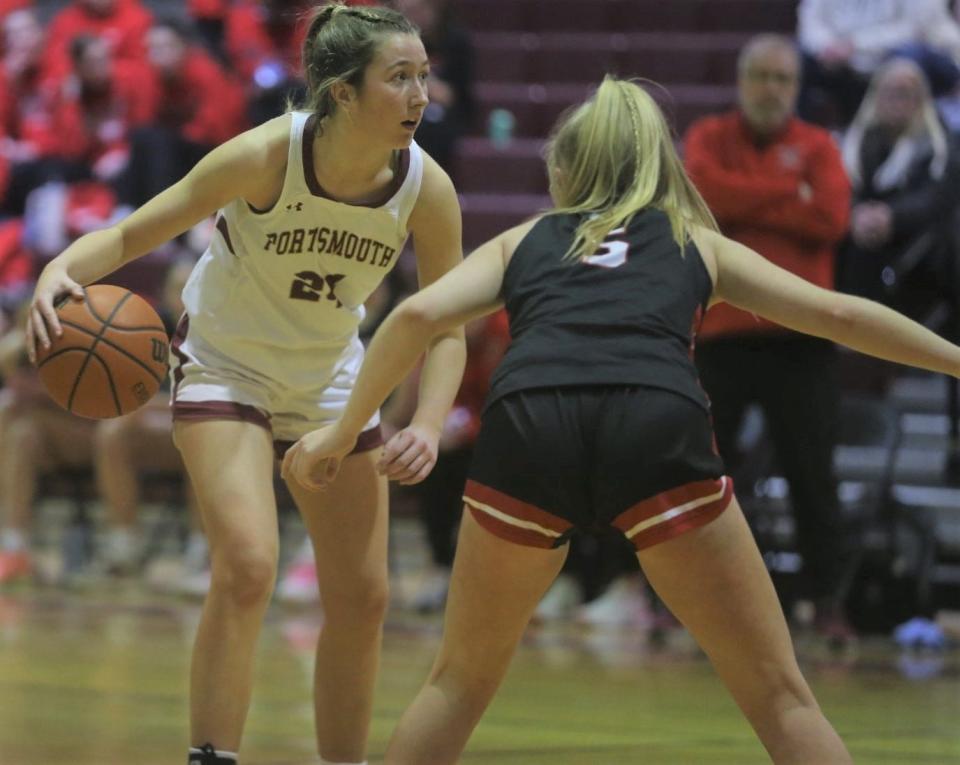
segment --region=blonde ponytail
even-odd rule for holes
[[[593,254],[611,230],[628,224],[636,213],[648,207],[660,209],[669,217],[674,238],[682,249],[688,241],[692,224],[717,230],[712,213],[686,174],[674,147],[670,130],[660,109],[650,95],[635,82],[607,76],[590,99],[561,118],[552,132],[546,151],[556,214],[584,214],[567,258],[579,258]]]

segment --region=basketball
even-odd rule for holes
[[[116,417],[136,410],[156,394],[167,372],[168,362],[168,338],[161,319],[154,309],[141,297],[121,287],[106,285],[92,285],[84,290],[84,299],[80,301],[68,297],[57,304],[57,313],[63,329],[62,337],[52,337],[49,349],[37,348],[37,367],[44,386],[55,402],[75,415],[96,419]]]

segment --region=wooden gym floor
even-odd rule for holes
[[[81,592],[24,585],[0,592],[0,765],[111,765],[184,763],[186,738],[186,687],[191,640],[199,614],[199,603],[148,592],[140,584],[109,584]],[[766,763],[766,756],[699,652],[682,631],[657,648],[631,630],[588,631],[570,626],[530,631],[503,690],[477,732],[462,762],[495,765],[730,764]],[[960,658],[957,653],[901,656],[882,639],[866,640],[855,653],[834,657],[812,638],[799,635],[798,648],[805,671],[827,713],[850,746],[858,763],[960,763]],[[257,681],[242,754],[244,765],[297,765],[315,762],[310,699],[312,647],[322,622],[314,612],[273,606],[262,636]],[[439,619],[394,612],[389,621],[370,745],[371,762],[379,762],[392,726],[424,678],[438,639]]]

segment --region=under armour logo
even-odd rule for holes
[[[291,211],[295,210],[298,211],[302,211],[303,206],[303,202],[292,203],[287,205],[286,208],[287,211]]]

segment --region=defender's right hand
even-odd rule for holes
[[[36,363],[38,345],[46,349],[50,347],[51,338],[62,336],[62,329],[54,306],[57,300],[66,295],[75,300],[83,300],[84,294],[82,286],[68,276],[65,270],[48,266],[42,273],[37,283],[28,313],[25,332],[27,353],[31,363]]]

